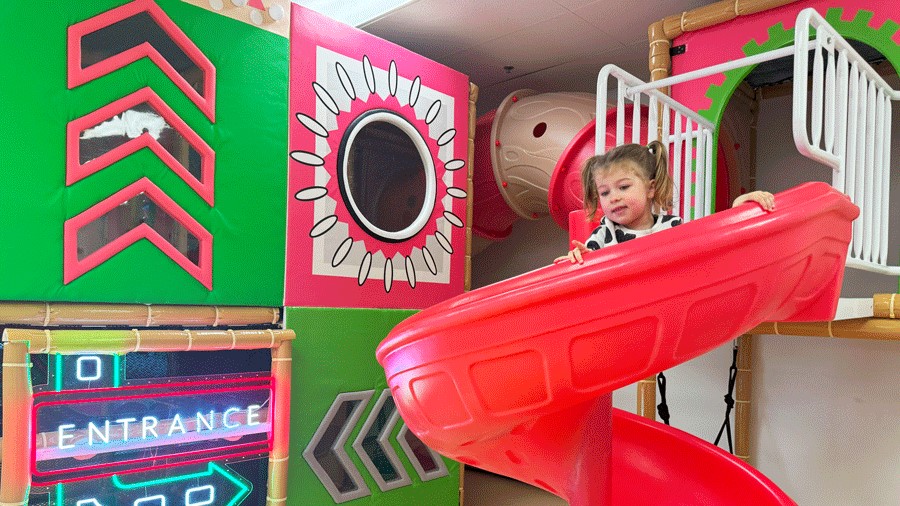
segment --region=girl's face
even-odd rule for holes
[[[655,181],[647,181],[639,175],[638,167],[630,162],[619,162],[611,165],[604,170],[595,171],[594,180],[598,194],[600,207],[606,217],[616,223],[629,229],[642,230],[651,228],[653,224],[652,207],[652,200],[655,194]]]

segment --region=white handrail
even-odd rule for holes
[[[888,266],[890,160],[892,100],[900,100],[900,90],[894,90],[821,15],[811,8],[800,11],[796,22],[795,39],[792,131],[796,147],[803,155],[833,168],[833,187],[847,194],[860,209],[860,217],[855,221],[847,262],[847,266],[889,275],[900,275],[900,266]],[[813,62],[810,87],[809,54],[811,49]],[[810,38],[811,29],[815,30],[814,38]]]
[[[631,119],[632,133],[627,142],[637,142],[645,132],[648,141],[659,140],[665,145],[669,153],[670,167],[675,185],[674,208],[685,222],[713,213],[712,168],[713,138],[714,124],[658,90],[618,67],[610,64],[603,67],[598,76],[597,89],[596,155],[606,152],[606,125],[608,85],[612,78],[616,84],[616,105],[615,110],[616,146],[626,143],[625,134],[626,108],[629,104],[633,107]],[[641,121],[640,107],[645,100],[648,107],[648,117],[646,122]],[[662,138],[659,138],[658,129],[661,125]]]

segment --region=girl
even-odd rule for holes
[[[628,144],[616,147],[604,154],[588,158],[582,170],[582,183],[584,190],[584,207],[588,217],[595,216],[598,207],[604,212],[599,225],[585,243],[572,240],[573,249],[565,256],[556,260],[567,259],[572,262],[583,263],[584,253],[667,229],[681,224],[681,217],[663,212],[672,209],[673,182],[667,168],[667,155],[664,145],[658,141],[653,141],[647,146]],[[757,202],[767,211],[772,212],[775,206],[774,197],[770,192],[756,191],[738,197],[733,203],[733,207],[749,201]]]

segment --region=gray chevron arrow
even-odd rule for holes
[[[365,407],[374,393],[374,390],[356,392],[342,393],[338,395],[302,455],[337,504],[366,496],[371,493],[358,470],[343,447],[359,420]]]
[[[423,482],[449,475],[449,472],[443,460],[439,454],[427,446],[413,433],[409,429],[404,422],[396,438],[401,447]]]
[[[354,443],[353,447],[382,491],[386,491],[409,485],[413,482],[401,462],[396,452],[389,441],[391,432],[401,418],[389,389],[384,389],[371,411]]]

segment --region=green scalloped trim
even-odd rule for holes
[[[872,28],[869,24],[875,14],[871,11],[859,10],[851,21],[841,21],[844,8],[830,8],[824,17],[843,37],[860,41],[872,46],[884,55],[896,70],[900,73],[900,46],[891,39],[900,28],[900,24],[888,18],[878,29]],[[725,78],[721,85],[710,85],[705,94],[712,101],[710,107],[697,112],[718,126],[726,105],[737,87],[756,66],[751,66],[724,72]],[[751,39],[741,48],[746,57],[785,47],[793,43],[794,35],[794,28],[785,28],[781,22],[768,28],[768,39],[761,43]]]

